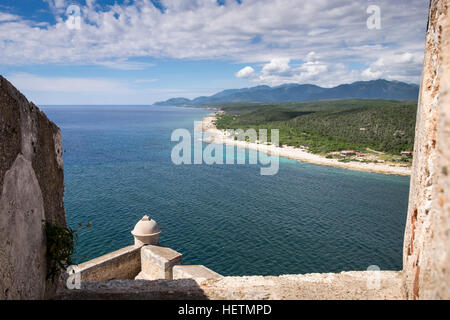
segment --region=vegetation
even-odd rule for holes
[[[229,104],[220,108],[224,113],[218,116],[216,124],[219,129],[280,129],[280,145],[299,146],[308,147],[311,152],[323,154],[348,149],[364,152],[367,148],[393,155],[397,155],[404,151],[413,149],[414,143],[417,101],[408,101],[369,99],[354,99],[350,100],[332,100],[297,103],[265,103]]]
[[[75,245],[78,240],[78,233],[82,230],[91,226],[91,222],[83,227],[82,223],[78,224],[77,228],[73,229],[69,227],[55,225],[47,221],[43,221],[47,242],[47,280],[51,279],[52,282],[61,271],[65,271],[70,265],[73,265],[72,257],[75,251]]]

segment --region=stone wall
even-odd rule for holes
[[[450,218],[449,214],[450,196],[450,178],[448,174],[450,157],[450,102],[449,95],[450,77],[449,73],[450,53],[450,2],[443,0],[432,0],[430,5],[429,22],[426,38],[425,56],[419,102],[413,167],[412,172],[410,196],[403,257],[404,262],[405,290],[407,299],[450,299]]]
[[[116,251],[78,265],[78,271],[81,276],[81,281],[85,282],[90,281],[95,281],[102,282],[112,280],[118,280],[133,279],[138,275],[141,270],[141,246],[129,246]]]
[[[42,226],[43,219],[65,226],[65,213],[63,200],[64,192],[64,183],[61,138],[59,128],[48,119],[34,104],[30,102],[4,78],[0,76],[0,299],[34,299],[43,298],[52,294],[54,287],[51,283],[45,281],[46,271],[46,241]]]

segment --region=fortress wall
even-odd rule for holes
[[[419,295],[420,299],[450,299],[450,186],[450,75],[450,2],[447,0],[442,22],[440,68],[438,72],[441,78],[440,93],[438,105],[437,142],[436,147],[437,155],[434,172],[436,174],[432,197],[432,203],[430,223],[430,231],[427,235],[427,240],[424,247],[424,259],[422,263],[424,267],[424,272],[420,273],[418,281]]]
[[[65,225],[65,213],[63,201],[64,191],[64,184],[61,139],[59,128],[48,119],[34,104],[30,102],[4,78],[0,76],[0,300],[7,299],[41,299],[54,293],[55,286],[45,280],[46,274],[46,242],[42,220],[46,219],[54,223]]]
[[[426,38],[425,56],[419,102],[414,156],[408,214],[405,236],[403,259],[404,263],[405,291],[408,299],[450,299],[450,275],[449,271],[450,261],[450,224],[449,207],[450,177],[448,171],[450,167],[450,102],[449,95],[450,77],[449,73],[450,37],[450,2],[445,0],[432,0],[430,5],[429,22]]]
[[[112,280],[117,280],[134,279],[141,270],[141,246],[129,246],[116,251],[78,265],[78,271],[81,276],[81,281],[85,282],[92,281],[96,281],[100,282]]]

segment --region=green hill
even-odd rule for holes
[[[307,146],[311,152],[323,154],[346,149],[353,149],[364,152],[367,148],[392,154],[398,154],[406,150],[412,150],[414,145],[415,127],[417,107],[417,101],[380,100],[376,99],[359,99],[355,100],[337,100],[317,101],[302,103],[237,104],[226,105],[221,108],[225,113],[219,117],[216,123],[218,128],[223,129],[253,128],[280,129],[280,145]]]

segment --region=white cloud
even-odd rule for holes
[[[415,81],[420,75],[421,68],[417,63],[423,55],[428,6],[424,0],[378,0],[382,10],[382,30],[367,30],[367,1],[337,0],[246,0],[239,4],[235,1],[227,1],[225,6],[218,6],[215,0],[198,0],[194,1],[166,0],[161,1],[166,9],[164,15],[148,0],[137,0],[102,8],[93,1],[88,1],[82,7],[82,30],[69,30],[64,23],[66,6],[73,2],[62,0],[46,0],[56,16],[56,24],[38,27],[36,22],[21,20],[11,16],[5,20],[5,13],[0,13],[0,64],[5,65],[64,63],[81,64],[97,64],[120,68],[146,67],[127,62],[130,58],[141,57],[184,59],[218,59],[250,64],[266,63],[266,70],[262,72],[267,82],[309,79],[315,79],[318,74],[324,76],[324,70],[340,75],[344,67],[354,63],[360,64],[367,73],[358,72],[360,78],[377,74],[393,77],[397,74],[409,81]],[[300,58],[306,61],[301,70],[293,70],[289,62]],[[408,65],[406,53],[412,55],[412,66],[404,72],[399,72],[398,67]],[[388,59],[395,56],[402,61]]]
[[[44,0],[44,2],[48,3],[49,7],[55,9],[65,9],[69,5],[68,1],[64,0]]]
[[[320,58],[319,57],[314,51],[310,52],[306,55],[306,56],[304,60],[308,62],[314,61]]]
[[[367,79],[373,80],[375,79],[379,79],[384,74],[380,71],[372,71],[372,69],[370,68],[363,70],[362,75]]]
[[[69,5],[72,4],[65,0],[42,0],[47,3],[52,11],[53,12],[56,14],[60,14],[64,13]]]
[[[0,12],[0,23],[3,22],[19,21],[20,19],[21,18],[17,16],[12,14],[6,13],[4,13]]]
[[[416,70],[420,69],[423,63],[423,56],[417,53],[413,54],[409,52],[394,54],[386,54],[379,58],[366,69],[362,73],[363,77],[367,79],[372,79],[383,78],[391,80],[396,80],[414,82],[418,83],[419,81],[420,75],[416,73]]]
[[[290,60],[286,58],[275,58],[263,65],[259,73],[252,68],[253,72],[249,79],[255,83],[273,86],[290,83],[308,83],[320,85],[324,87],[330,87],[345,83],[349,83],[360,80],[372,80],[382,78],[390,80],[397,80],[409,82],[418,83],[420,75],[415,72],[422,67],[422,59],[421,55],[415,55],[408,52],[400,54],[388,54],[379,58],[366,69],[351,69],[343,63],[332,63],[321,60],[319,56],[314,52],[310,52],[302,59],[303,63],[295,67],[292,65]]]
[[[252,67],[248,66],[245,67],[236,73],[236,77],[240,78],[244,78],[246,79],[250,78],[254,75],[255,71]]]
[[[284,77],[285,76],[290,76],[291,74],[290,60],[289,58],[274,58],[267,64],[262,68],[262,74],[266,76],[274,76],[272,75]]]
[[[314,60],[315,54],[311,51],[304,60],[305,62],[296,67],[292,66],[290,60],[286,58],[275,58],[266,64],[264,64],[259,73],[254,72],[250,80],[256,83],[274,86],[291,83],[312,83],[326,87],[334,86],[346,82],[352,82],[358,80],[358,76],[361,76],[357,72],[349,70],[343,63],[335,64],[328,64],[319,60]]]
[[[110,68],[120,70],[140,70],[145,69],[151,67],[152,67],[156,64],[151,63],[128,61],[124,59],[119,59],[121,60],[103,61],[98,61],[96,64]]]

